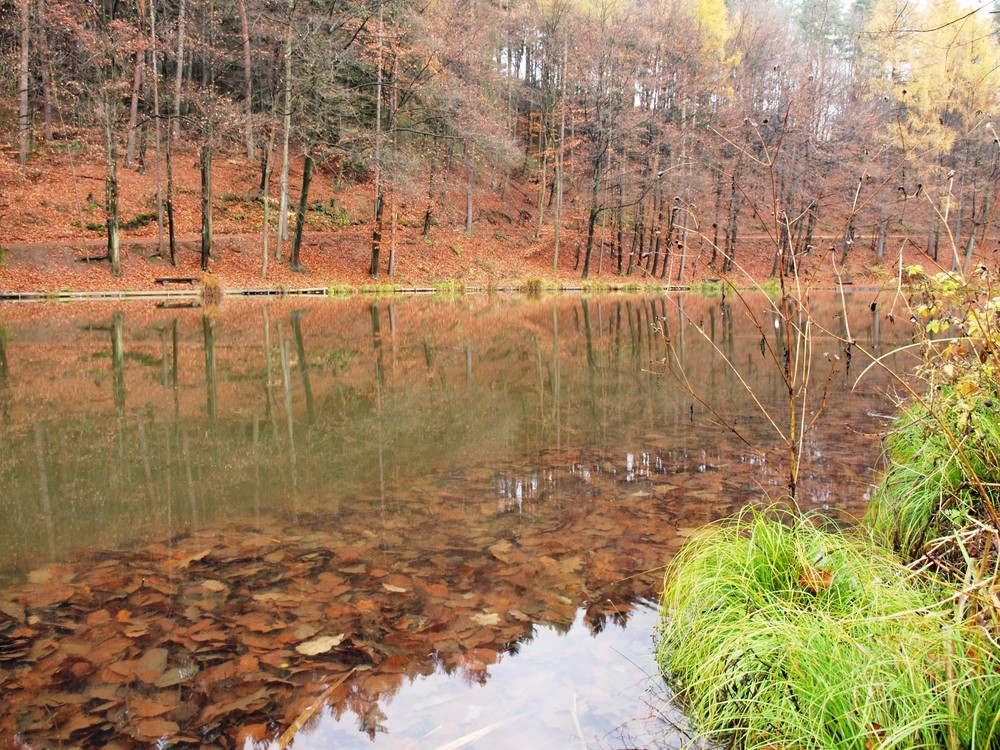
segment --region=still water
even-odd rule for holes
[[[0,306],[0,742],[18,737],[30,747],[561,748],[673,747],[684,741],[683,721],[656,675],[653,634],[663,565],[697,526],[782,493],[783,452],[772,427],[725,362],[732,362],[781,426],[783,383],[770,354],[782,329],[763,296],[740,301],[696,297],[527,299],[479,296],[456,299],[227,301],[215,310],[157,308],[152,303]],[[877,367],[860,380],[862,349],[884,355],[904,335],[874,310],[872,293],[854,299],[816,298],[811,306],[818,326],[858,341],[852,352],[817,329],[811,352],[814,409],[824,404],[825,416],[807,437],[800,495],[803,504],[844,520],[862,513],[892,383]],[[677,384],[681,372],[697,395]]]

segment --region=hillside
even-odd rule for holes
[[[270,236],[271,257],[267,277],[261,278],[263,206],[258,194],[259,168],[237,154],[217,158],[213,170],[214,255],[209,268],[227,289],[292,289],[376,285],[404,288],[459,285],[515,287],[535,278],[564,286],[580,285],[581,275],[574,262],[586,243],[585,197],[568,193],[558,270],[551,268],[554,244],[551,210],[546,208],[541,235],[537,234],[537,181],[512,179],[504,201],[500,174],[492,184],[475,185],[472,235],[465,232],[466,197],[464,179],[457,175],[447,183],[428,234],[422,234],[424,205],[400,204],[395,238],[396,274],[375,279],[368,273],[372,235],[372,186],[370,181],[346,182],[330,171],[319,170],[312,184],[301,255],[305,273],[292,272],[287,263],[289,242],[283,243],[283,261],[274,260],[276,230]],[[82,148],[44,148],[22,168],[8,155],[0,159],[0,244],[3,248],[0,282],[1,293],[157,289],[159,277],[200,277],[200,181],[196,152],[183,150],[175,159],[175,215],[179,252],[177,268],[158,255],[155,174],[125,169],[119,170],[123,259],[123,275],[114,278],[106,261],[85,260],[104,253],[103,199],[104,167],[99,147],[84,144]],[[614,238],[607,228],[598,236],[590,279],[598,285],[646,284],[681,285],[720,277],[720,259],[713,265],[711,238],[693,228],[688,232],[682,276],[680,247],[675,247],[667,266],[667,279],[637,266],[631,274],[619,274],[610,246]],[[861,237],[841,270],[843,278],[857,285],[876,286],[892,282],[902,245],[907,263],[930,261],[912,244],[896,238],[887,243],[887,258],[877,263],[870,238]],[[773,243],[756,227],[742,227],[733,281],[740,286],[767,280],[773,263]],[[838,283],[829,262],[822,263],[819,279],[824,287]],[[291,168],[292,201],[296,200],[302,165],[300,160]],[[811,274],[823,254],[817,249],[803,259],[806,272]],[[383,259],[392,243],[387,220]],[[275,227],[276,198],[272,195],[271,226]]]

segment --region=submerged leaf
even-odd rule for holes
[[[484,613],[482,614],[476,614],[471,616],[471,619],[479,625],[486,626],[496,625],[500,623],[501,619],[500,615],[495,613]]]
[[[334,636],[324,636],[308,641],[299,644],[295,649],[298,653],[309,656],[325,653],[337,646],[344,640],[346,634],[342,633]]]

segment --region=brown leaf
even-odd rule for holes
[[[132,643],[129,639],[120,637],[110,638],[92,648],[89,652],[81,654],[84,658],[96,665],[100,665],[108,662],[112,659],[125,651]]]
[[[24,608],[14,602],[7,600],[0,600],[0,612],[15,620],[23,623],[25,620],[25,612]]]
[[[135,663],[135,674],[138,679],[147,684],[152,684],[163,675],[166,668],[168,657],[168,653],[166,649],[162,648],[153,648],[146,651]]]
[[[488,548],[491,554],[500,561],[506,563],[510,563],[510,553],[513,547],[512,543],[507,540],[501,540]]]
[[[486,626],[496,625],[500,623],[501,619],[500,615],[496,613],[482,613],[471,615],[471,619],[479,625]]]
[[[337,646],[344,640],[346,634],[342,633],[334,636],[324,636],[308,641],[299,644],[295,649],[298,653],[309,656],[325,653]]]
[[[236,748],[243,748],[261,743],[268,739],[268,728],[266,724],[262,723],[256,723],[243,726],[236,735]]]
[[[285,623],[264,612],[250,612],[234,620],[236,624],[245,629],[253,632],[266,633],[286,627]]]
[[[139,717],[146,718],[154,718],[173,711],[176,707],[176,703],[165,703],[158,699],[140,698],[133,708]]]
[[[175,722],[158,718],[151,718],[140,721],[136,728],[136,733],[137,737],[147,740],[155,740],[164,737],[171,737],[177,734],[179,730],[179,726]]]
[[[244,713],[258,710],[269,703],[271,699],[271,691],[267,688],[262,688],[251,694],[229,701],[225,701],[212,705],[206,706],[201,713],[200,720],[205,723],[210,723],[226,715],[237,712]]]
[[[829,588],[833,580],[833,574],[829,571],[806,565],[799,575],[799,584],[806,590],[814,594],[818,594]]]
[[[75,592],[74,587],[69,585],[56,585],[54,586],[44,586],[30,590],[23,595],[24,604],[33,609],[48,607],[54,604],[66,602],[72,597]]]
[[[191,563],[202,560],[210,554],[211,554],[211,549],[207,549],[186,556],[178,560],[174,563],[174,567],[180,570],[186,569]]]
[[[64,719],[60,717],[57,731],[51,735],[54,739],[61,740],[68,740],[73,733],[92,726],[96,724],[102,723],[103,719],[75,709],[69,717]]]
[[[174,668],[165,672],[154,681],[154,685],[159,688],[171,687],[189,681],[198,671],[198,667],[194,665],[188,665],[181,667]]]

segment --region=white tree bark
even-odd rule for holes
[[[155,0],[150,0],[150,36],[152,68],[153,113],[154,123],[156,184],[156,196],[158,239],[158,254],[161,258],[165,257],[164,236],[164,211],[161,164],[161,131],[159,93],[159,78],[158,53],[156,29]]]
[[[178,119],[180,114],[182,87],[183,80],[184,58],[186,15],[186,0],[180,0],[178,16],[178,35],[177,62],[175,82],[174,103],[174,107],[173,111],[174,119],[171,125],[171,133],[175,136],[177,135]]]
[[[247,157],[250,162],[255,161],[255,148],[252,118],[252,88],[251,65],[251,50],[248,21],[246,11],[245,0],[239,0],[238,6],[240,15],[244,62],[244,88],[245,110],[245,133]]]
[[[294,9],[294,0],[289,0],[285,41],[284,58],[285,73],[283,122],[284,126],[282,154],[283,160],[280,181],[279,223],[279,236],[276,254],[276,259],[281,260],[281,242],[288,239],[289,168],[289,146],[291,126],[291,57],[292,35],[292,17]]]

